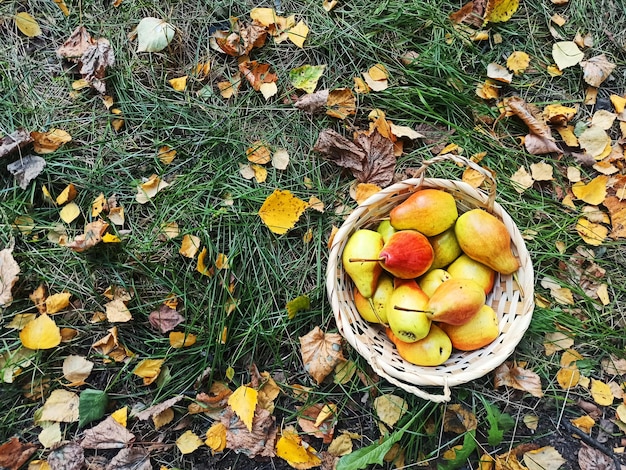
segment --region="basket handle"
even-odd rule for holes
[[[378,358],[372,354],[370,364],[375,373],[383,377],[388,381],[401,388],[423,399],[437,403],[448,402],[451,398],[451,390],[447,382],[447,379],[444,378],[443,393],[442,395],[437,395],[429,393],[413,385],[410,385],[405,382],[400,381],[394,377],[386,373],[382,367],[378,363]]]
[[[414,171],[414,177],[419,180],[418,188],[423,182],[426,171],[430,165],[445,161],[452,161],[470,168],[478,172],[490,181],[488,192],[487,208],[489,212],[493,211],[496,195],[496,181],[492,173],[488,170],[468,159],[464,157],[448,153],[436,156],[428,160],[424,160],[421,167]]]

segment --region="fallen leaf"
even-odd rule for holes
[[[572,191],[577,198],[589,204],[596,205],[600,204],[605,200],[607,193],[608,176],[604,175],[599,175],[586,184],[582,182],[577,182],[572,185]]]
[[[347,118],[348,116],[356,114],[356,98],[349,88],[339,88],[328,92],[325,104],[326,106],[326,114],[333,117],[343,120]]]
[[[591,394],[593,399],[596,404],[603,406],[609,406],[613,404],[614,398],[609,385],[599,380],[593,379],[591,381]]]
[[[287,168],[290,159],[287,150],[283,149],[278,149],[273,153],[271,160],[271,165],[275,168],[279,170],[284,170]]]
[[[27,189],[30,182],[34,179],[42,172],[46,165],[45,159],[37,156],[28,155],[6,166],[7,169],[15,178],[20,188]]]
[[[227,440],[226,439],[226,428],[223,423],[219,422],[215,422],[206,432],[206,436],[205,445],[210,448],[213,455],[217,452],[222,452],[226,447]]]
[[[587,60],[580,62],[580,65],[583,70],[583,78],[586,83],[594,87],[599,87],[610,75],[617,65],[611,62],[606,58],[605,54],[601,54],[601,55],[593,57]]]
[[[33,148],[36,153],[43,154],[48,154],[54,152],[64,144],[71,141],[72,139],[71,135],[67,132],[61,129],[52,129],[44,133],[34,131],[30,133],[33,140]]]
[[[539,163],[534,163],[530,165],[532,178],[536,181],[551,181],[554,179],[553,174],[553,168],[550,164],[543,162],[537,162]]]
[[[537,415],[533,414],[527,414],[523,416],[523,421],[527,428],[533,431],[537,430],[537,429],[539,422],[539,418]]]
[[[156,194],[169,185],[167,182],[161,180],[157,175],[153,174],[148,180],[137,187],[137,192],[136,199],[140,204],[144,204],[156,196]]]
[[[339,362],[345,361],[342,352],[342,339],[341,335],[334,333],[324,333],[319,327],[315,327],[311,332],[304,336],[300,337],[301,353],[305,369],[312,377],[319,384],[331,373]]]
[[[324,89],[313,93],[307,94],[297,99],[297,100],[294,104],[295,107],[301,110],[312,114],[319,113],[325,110],[327,102],[330,93],[328,89]]]
[[[10,154],[16,150],[22,148],[32,142],[32,137],[29,132],[23,128],[19,128],[12,133],[6,135],[0,139],[0,158],[4,157]]]
[[[84,233],[78,236],[70,242],[66,243],[66,246],[76,252],[83,252],[99,243],[102,239],[103,235],[110,225],[101,220],[96,220],[96,221],[89,223],[85,226]]]
[[[586,153],[597,160],[599,156],[603,154],[608,145],[610,148],[611,141],[610,137],[605,130],[598,126],[590,126],[578,136],[579,144],[581,148],[585,150]]]
[[[309,297],[305,295],[301,295],[287,302],[286,307],[288,317],[290,320],[294,318],[298,312],[309,310],[311,305]]]
[[[21,443],[18,437],[11,437],[9,440],[0,445],[0,467],[10,470],[17,470],[25,464],[37,450],[38,446],[32,443]]]
[[[562,127],[567,125],[574,117],[578,111],[577,108],[564,106],[559,104],[551,104],[546,106],[543,110],[542,114],[544,119],[550,124]]]
[[[388,80],[386,79],[376,80],[372,78],[368,72],[362,72],[363,78],[369,90],[375,92],[382,91],[388,88]]]
[[[207,277],[212,277],[214,273],[214,268],[206,265],[206,259],[208,255],[208,251],[206,247],[204,247],[198,256],[196,267],[196,271]]]
[[[54,447],[58,444],[63,440],[63,436],[61,430],[60,423],[56,422],[52,422],[54,423],[49,423],[44,426],[42,422],[42,431],[39,433],[38,438],[39,442],[47,449]]]
[[[61,292],[48,296],[45,300],[45,312],[49,314],[54,314],[62,311],[67,308],[70,304],[70,299],[72,294],[68,292]]]
[[[173,408],[167,408],[161,412],[152,416],[152,420],[156,430],[160,429],[173,421],[175,414]]]
[[[261,90],[261,84],[268,83],[276,82],[278,78],[277,75],[269,71],[270,65],[266,63],[261,63],[255,60],[256,61],[246,61],[239,63],[239,70],[253,88],[254,90],[259,91]]]
[[[105,311],[108,322],[128,322],[133,318],[125,303],[120,299],[115,299],[105,305]]]
[[[29,323],[20,331],[19,336],[22,343],[26,348],[34,350],[43,349],[50,349],[59,345],[61,341],[60,329],[52,319],[47,314],[43,314]]]
[[[595,424],[595,420],[591,416],[587,415],[583,415],[575,419],[570,420],[573,425],[580,429],[587,434],[591,434],[591,430]]]
[[[581,443],[578,453],[578,465],[581,470],[616,470],[614,462],[612,458],[599,450],[589,446],[585,443]]]
[[[174,27],[170,24],[161,19],[152,17],[148,17],[141,19],[135,30],[138,42],[137,52],[159,52],[166,48],[173,38],[175,33]]]
[[[306,202],[294,196],[290,191],[276,189],[272,194],[267,197],[258,213],[262,220],[272,232],[280,235],[285,233],[293,227],[303,213],[307,206]]]
[[[251,458],[260,457],[275,457],[274,447],[277,435],[277,430],[275,424],[275,417],[270,414],[267,410],[257,407],[252,422],[252,429],[250,432],[246,425],[235,414],[231,408],[227,408],[221,416],[220,422],[226,427],[226,435],[227,447],[238,453],[243,453]]]
[[[525,136],[525,146],[528,152],[532,154],[539,154],[553,152],[562,152],[554,142],[549,126],[542,120],[537,117],[540,112],[527,103],[522,98],[516,97],[506,99],[505,105],[508,110],[519,118],[526,124],[529,129],[530,133]]]
[[[183,91],[186,89],[187,85],[188,75],[184,75],[186,76],[176,77],[178,78],[173,78],[168,81],[169,83],[175,91]]]
[[[36,37],[41,35],[42,31],[38,23],[35,18],[26,12],[19,12],[14,16],[14,20],[17,27],[25,36],[30,37]]]
[[[298,422],[303,432],[321,439],[324,444],[329,444],[332,440],[337,419],[336,416],[336,405],[330,404],[317,403],[309,406],[298,407],[298,411],[300,415]]]
[[[507,83],[511,83],[513,74],[507,70],[507,68],[503,66],[496,63],[489,63],[487,67],[487,76],[492,79],[500,82]]]
[[[541,388],[541,381],[538,375],[534,372],[525,369],[510,362],[505,362],[495,370],[494,384],[496,389],[502,386],[507,386],[530,393],[533,396],[540,398],[543,396],[543,392]]]
[[[132,373],[142,378],[143,378],[143,385],[149,385],[155,381],[160,373],[162,365],[164,364],[165,360],[161,359],[144,359],[136,366]]]
[[[93,369],[94,363],[86,359],[85,357],[76,355],[70,355],[65,358],[62,365],[63,377],[71,383],[67,385],[73,387],[83,385]]]
[[[307,64],[290,70],[289,75],[290,82],[296,89],[300,89],[309,94],[314,92],[319,80],[323,74],[326,67],[325,65],[311,65]]]
[[[558,331],[551,333],[546,333],[544,339],[543,343],[545,350],[545,355],[549,356],[559,351],[571,348],[574,343],[574,339],[563,332]]]
[[[70,202],[63,207],[59,212],[59,215],[62,221],[69,224],[81,215],[81,211],[79,206],[75,202]]]
[[[245,425],[249,432],[252,432],[252,423],[258,399],[258,391],[252,388],[245,386],[241,386],[235,390],[228,400],[228,404],[233,410],[239,418]]]
[[[105,470],[151,470],[153,469],[147,449],[138,446],[122,448],[109,462]]]
[[[134,441],[135,435],[130,432],[122,425],[110,416],[97,425],[84,431],[83,438],[79,444],[86,449],[120,449],[125,447]]]
[[[309,33],[309,28],[303,21],[299,21],[296,25],[287,31],[288,39],[294,44],[300,48],[303,48],[304,43]]]
[[[75,393],[62,389],[53,390],[41,409],[40,421],[68,422],[77,422],[79,419],[79,396]]]
[[[519,6],[519,0],[487,0],[484,12],[484,23],[495,23],[508,21],[517,10]]]
[[[478,84],[475,91],[477,96],[485,100],[497,99],[500,95],[500,87],[495,81],[490,79],[486,79],[483,83]]]
[[[180,332],[170,332],[169,337],[170,346],[174,348],[180,348],[187,347],[191,346],[196,343],[196,335],[190,333]]]
[[[522,51],[513,51],[507,59],[507,68],[516,75],[523,73],[528,67],[530,63],[530,56],[526,53]]]
[[[25,325],[36,318],[36,314],[32,313],[33,314],[16,314],[12,319],[6,326],[8,328],[19,330],[23,329]]]
[[[457,434],[462,434],[468,431],[476,430],[477,426],[477,418],[472,412],[460,404],[451,404],[446,407],[443,424],[444,432],[451,432]]]
[[[176,445],[180,451],[184,455],[189,454],[193,452],[205,443],[191,430],[188,430],[176,439]]]
[[[166,333],[174,329],[176,326],[184,321],[184,317],[177,312],[176,310],[171,308],[166,305],[161,305],[158,310],[153,311],[149,315],[149,321],[152,327],[159,330],[162,333]]]
[[[111,413],[110,417],[124,427],[126,427],[127,423],[128,414],[128,410],[127,406],[125,406],[121,408],[112,413]]]
[[[164,411],[173,407],[177,403],[185,397],[182,395],[178,395],[160,403],[152,406],[133,415],[139,420],[144,421],[154,417],[158,415]]]
[[[183,236],[183,237],[179,253],[185,257],[193,259],[196,255],[201,245],[200,238],[194,235],[187,234]]]
[[[303,442],[302,439],[293,428],[284,428],[280,438],[276,444],[276,455],[286,461],[291,466],[298,469],[309,469],[320,465],[321,461],[315,449]]]
[[[591,122],[591,126],[596,126],[604,130],[608,130],[612,127],[614,122],[617,117],[617,114],[611,112],[606,110],[598,110],[593,114]]]
[[[522,165],[510,178],[510,181],[514,183],[513,187],[518,193],[522,193],[529,188],[533,186],[534,182],[533,178]]]
[[[357,371],[356,364],[352,361],[348,360],[348,361],[338,363],[335,367],[334,372],[333,382],[337,384],[344,385],[350,382]]]
[[[561,466],[567,462],[555,448],[551,446],[546,446],[535,450],[531,450],[524,453],[522,461],[529,470],[558,470]]]
[[[269,146],[266,142],[260,140],[253,142],[251,147],[246,150],[246,156],[248,160],[253,163],[260,164],[265,164],[271,161],[272,155]]]
[[[575,42],[571,41],[561,41],[553,44],[552,53],[553,59],[560,70],[564,70],[566,68],[571,67],[580,63],[584,57],[584,53],[579,49]]]
[[[19,279],[20,268],[18,264],[15,260],[12,254],[12,249],[6,248],[0,251],[0,307],[6,307],[10,305],[13,299],[12,294],[12,288]]]
[[[603,205],[608,209],[611,221],[611,227],[612,227],[610,235],[613,239],[622,238],[626,238],[626,200],[622,200],[614,196],[609,196],[604,200]]]
[[[390,394],[385,394],[375,398],[374,403],[374,408],[379,419],[388,426],[392,428],[405,413],[408,409],[408,405],[404,399],[396,395]]]

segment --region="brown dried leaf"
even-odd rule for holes
[[[135,439],[135,436],[110,416],[97,425],[84,431],[83,439],[80,444],[85,449],[118,449],[124,447]]]
[[[604,372],[610,375],[626,375],[626,359],[617,357],[611,354],[610,357],[606,358],[601,361],[602,368]]]
[[[541,388],[541,381],[538,375],[534,372],[525,369],[510,362],[505,362],[495,370],[494,384],[495,388],[499,388],[501,386],[508,386],[518,390],[525,391],[536,397],[540,398],[543,396],[543,392]]]
[[[298,423],[303,431],[316,437],[322,439],[324,444],[329,444],[333,438],[335,425],[337,421],[336,415],[332,413],[325,413],[329,405],[318,403],[304,407],[299,407],[298,410],[301,414],[298,420]],[[323,419],[319,422],[321,415]]]
[[[246,426],[229,407],[226,409],[221,418],[221,422],[226,428],[226,437],[227,447],[238,453],[243,453],[251,458],[260,457],[275,457],[274,448],[277,435],[277,431],[275,423],[275,418],[266,410],[258,407],[255,412],[251,431],[248,431]]]
[[[83,234],[79,235],[72,241],[67,243],[66,246],[76,252],[83,252],[101,242],[103,234],[109,228],[109,224],[101,220],[97,220],[87,224]]]
[[[0,445],[0,467],[10,470],[17,470],[28,461],[33,454],[37,451],[38,446],[30,443],[21,443],[17,437],[12,437],[6,442]]]
[[[20,268],[12,255],[12,249],[6,248],[0,251],[0,307],[5,307],[11,304],[12,300],[12,288],[19,278]]]
[[[452,432],[456,434],[462,434],[468,431],[475,430],[477,427],[477,418],[472,412],[460,404],[452,404],[448,406],[447,405],[444,417],[444,432]]]
[[[365,152],[367,158],[364,163],[362,171],[355,175],[358,181],[362,183],[366,183],[375,184],[381,187],[386,187],[392,182],[395,170],[396,160],[394,153],[393,143],[389,139],[384,137],[376,130],[369,134],[361,133],[356,137],[356,142]]]
[[[610,75],[616,66],[616,65],[608,60],[604,53],[600,55],[590,58],[589,60],[581,61],[580,65],[583,70],[583,78],[588,85],[595,87],[599,87]]]
[[[603,205],[608,209],[611,222],[611,228],[610,237],[614,239],[621,238],[626,238],[626,200],[621,200],[614,196],[609,196],[603,201]]]
[[[578,464],[581,470],[615,470],[615,465],[612,459],[602,452],[583,443],[582,442],[578,454]]]
[[[164,304],[159,307],[159,310],[154,311],[149,314],[149,321],[152,327],[159,330],[162,333],[166,333],[174,329],[174,328],[185,320],[183,316],[179,314],[176,310],[171,308]]]
[[[31,181],[37,177],[42,172],[46,165],[46,161],[42,158],[38,156],[29,155],[7,165],[7,169],[15,178],[17,182],[22,189],[26,189]]]
[[[326,104],[327,109],[325,114],[342,120],[347,118],[350,115],[354,115],[356,112],[356,99],[352,92],[349,88],[342,88],[329,91]]]
[[[81,65],[80,72],[84,79],[88,81],[96,90],[102,94],[106,94],[106,86],[103,80],[106,75],[106,68],[115,64],[114,54],[109,41],[103,37],[91,42],[89,47],[83,53],[80,60]]]
[[[53,450],[49,455],[47,459],[48,464],[52,470],[80,470],[83,466],[85,460],[83,448],[76,442],[71,442]]]
[[[21,148],[32,142],[32,138],[29,132],[22,128],[18,128],[18,129],[0,139],[0,158],[8,155],[19,148]]]
[[[316,92],[304,95],[295,102],[294,105],[297,108],[303,111],[308,113],[313,114],[324,112],[329,95],[329,90],[325,89]]]
[[[119,451],[111,460],[106,467],[105,470],[152,470],[152,465],[149,456],[148,450],[144,448],[136,446],[136,447],[125,448]]]
[[[142,421],[147,420],[167,409],[170,408],[183,399],[185,397],[182,395],[178,395],[156,405],[154,405],[140,412],[135,415],[136,418]]]
[[[347,169],[351,171],[353,175],[361,171],[363,167],[363,162],[366,158],[366,154],[359,146],[342,136],[331,128],[322,130],[314,147],[314,150],[324,154],[332,161],[339,166]]]
[[[324,333],[319,327],[315,327],[311,332],[304,336],[300,337],[301,353],[305,369],[312,376],[318,385],[331,373],[339,362],[345,361],[342,352],[342,339],[341,335],[334,333]]]
[[[266,63],[261,63],[255,60],[256,61],[244,61],[239,64],[239,70],[248,81],[255,91],[260,91],[263,84],[268,83],[275,83],[278,79],[276,74],[269,72],[270,65]]]
[[[555,143],[550,129],[544,121],[540,120],[541,112],[525,102],[522,98],[517,97],[513,97],[506,100],[505,104],[506,108],[524,122],[528,127],[530,132],[525,138],[525,145],[528,152],[535,155],[552,152],[562,152]]]

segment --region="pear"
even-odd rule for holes
[[[435,189],[423,189],[417,191],[401,203],[394,207],[390,212],[390,221],[392,226],[398,230],[414,229],[429,237],[434,236],[439,234],[453,226],[458,216],[458,212],[455,200],[451,194],[441,190]]]
[[[429,318],[433,321],[442,322],[457,325],[465,324],[483,305],[486,299],[486,295],[483,288],[471,280],[465,279],[457,279],[451,278],[440,285],[431,296],[426,308]]]
[[[394,284],[391,277],[383,273],[380,277],[372,297],[368,298],[363,297],[359,291],[355,287],[354,297],[354,301],[356,309],[365,320],[372,323],[379,323],[384,324],[388,323],[386,309],[388,301],[394,289]]]
[[[496,272],[491,268],[475,260],[464,254],[462,254],[448,266],[446,270],[452,278],[459,279],[470,279],[482,286],[487,295],[492,289],[495,281],[495,276]]]
[[[385,219],[380,222],[377,228],[377,232],[381,234],[383,237],[384,244],[388,242],[390,236],[397,231],[391,224],[389,220]]]
[[[428,238],[434,251],[434,259],[430,269],[442,268],[447,266],[463,253],[458,243],[454,230],[454,227],[451,227],[438,235]]]
[[[431,267],[434,256],[434,252],[426,236],[414,230],[400,230],[391,235],[379,254],[380,263],[383,268],[397,278],[406,279],[410,279],[418,277],[425,273]]]
[[[453,325],[442,323],[439,325],[446,333],[449,337],[454,348],[464,351],[472,351],[483,347],[494,341],[499,335],[499,328],[497,314],[489,305],[483,305],[475,315],[466,323],[462,325]]]
[[[455,225],[455,233],[459,244],[464,253],[474,260],[478,261],[503,274],[508,275],[517,271],[520,265],[518,259],[512,254],[510,234],[503,222],[491,214],[481,209],[473,209],[462,214],[458,219]]]
[[[437,288],[444,282],[448,280],[452,277],[446,270],[440,269],[432,269],[418,279],[418,285],[427,296],[431,297]]]
[[[387,320],[391,329],[397,337],[406,342],[413,342],[423,338],[428,334],[431,325],[431,321],[425,311],[426,306],[428,302],[428,297],[419,287],[416,281],[412,279],[405,280],[401,279],[396,279],[394,286],[394,290],[389,299],[387,306]]]
[[[370,259],[378,260],[381,251],[383,247],[383,239],[381,234],[372,230],[364,229],[359,229],[352,234],[346,243],[342,255],[342,261],[344,270],[348,274],[363,297],[368,298],[372,296],[376,288],[379,277],[383,270],[378,262],[371,262]]]
[[[450,339],[444,331],[436,325],[432,324],[430,329],[428,335],[420,340],[410,343],[405,342],[396,337],[392,331],[388,331],[387,335],[394,344],[400,356],[406,361],[419,366],[437,366],[442,364],[449,359],[452,351],[452,344]]]

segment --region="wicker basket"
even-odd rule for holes
[[[352,347],[367,360],[377,374],[397,386],[422,398],[437,402],[450,401],[450,387],[468,382],[481,377],[490,372],[506,360],[520,341],[530,323],[534,306],[534,284],[532,264],[522,236],[508,213],[495,201],[496,185],[491,174],[479,166],[464,158],[452,155],[442,155],[424,162],[412,178],[386,188],[369,198],[355,209],[337,232],[332,243],[327,270],[327,291],[339,331]],[[487,302],[498,314],[500,334],[498,338],[486,347],[470,352],[454,352],[444,364],[434,367],[423,367],[414,365],[401,358],[381,327],[364,321],[354,306],[353,284],[342,268],[341,255],[348,238],[359,228],[375,228],[379,221],[387,217],[392,208],[407,198],[415,191],[424,188],[435,188],[449,192],[455,197],[459,213],[476,208],[483,208],[502,220],[510,233],[513,253],[520,259],[520,269],[512,275],[497,275],[493,290],[487,298]],[[491,181],[489,193],[478,190],[464,182],[433,178],[425,178],[426,169],[433,163],[450,161],[475,169]],[[443,394],[433,394],[419,387],[443,387]]]

